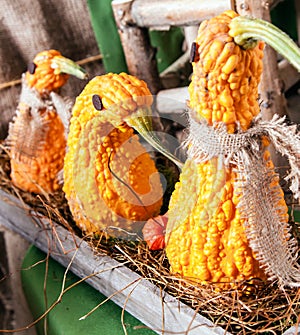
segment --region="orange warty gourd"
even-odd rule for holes
[[[266,275],[257,260],[250,246],[245,233],[244,220],[241,216],[238,208],[239,200],[239,191],[235,188],[236,174],[234,165],[224,169],[218,169],[218,158],[214,157],[206,162],[194,164],[191,158],[187,160],[170,202],[168,214],[169,218],[166,239],[166,251],[171,267],[172,272],[195,279],[203,283],[209,282],[220,283],[232,283],[255,278],[265,279]],[[220,121],[226,125],[228,133],[233,134],[239,129],[245,131],[249,128],[253,119],[260,111],[258,101],[258,86],[262,72],[263,42],[258,42],[256,47],[245,50],[234,42],[234,38],[229,35],[229,25],[232,19],[238,15],[233,11],[226,11],[220,15],[202,23],[199,28],[199,32],[192,49],[191,56],[193,64],[193,73],[189,91],[190,96],[189,107],[193,110],[195,119],[205,119],[208,125],[212,126]],[[191,207],[190,215],[179,217],[178,210],[179,192],[183,189],[187,190],[184,207]],[[197,191],[189,188],[197,177],[198,194],[197,199],[192,196]],[[266,149],[264,156],[265,164],[273,166],[269,153]],[[215,204],[215,193],[221,194],[220,204]],[[277,201],[282,206],[286,207],[282,192],[282,198]]]
[[[37,54],[32,63],[29,64],[27,72],[22,76],[22,90],[20,99],[14,119],[10,126],[7,141],[10,150],[11,162],[11,179],[14,185],[25,191],[37,193],[51,193],[61,188],[62,177],[61,178],[65,155],[67,126],[64,122],[69,119],[71,104],[66,102],[61,98],[65,110],[63,115],[59,115],[51,95],[67,82],[70,73],[82,79],[86,78],[86,72],[74,62],[67,58],[63,57],[59,51],[53,50],[47,50]],[[56,100],[60,96],[56,94]],[[62,120],[62,116],[66,120]]]
[[[141,231],[144,221],[158,214],[162,205],[163,190],[154,161],[141,143],[134,131],[126,122],[142,110],[150,113],[153,99],[145,82],[125,73],[117,74],[109,73],[92,79],[77,98],[73,108],[68,139],[68,151],[65,158],[64,173],[64,184],[63,188],[76,224],[87,234],[100,234],[104,231],[113,236],[119,236],[118,231],[125,230],[134,234]]]
[[[59,51],[51,49],[52,50],[46,50],[39,53],[34,58],[32,63],[28,64],[28,69],[25,75],[27,83],[29,87],[34,88],[41,94],[46,94],[52,91],[56,91],[66,83],[69,78],[69,74],[62,69],[60,64],[70,64],[71,68],[78,67],[72,61],[67,59],[63,57]]]

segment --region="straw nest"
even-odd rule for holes
[[[120,262],[126,263],[134,271],[151,281],[156,285],[185,303],[220,327],[233,334],[281,334],[293,325],[298,326],[300,315],[300,289],[292,288],[280,289],[275,282],[264,283],[259,281],[250,283],[240,283],[238,288],[222,291],[218,290],[217,285],[200,285],[187,278],[182,278],[172,275],[169,270],[169,265],[164,250],[158,251],[150,251],[144,242],[127,242],[114,239],[108,239],[103,236],[98,239],[89,238],[89,242],[96,252],[105,253]],[[0,188],[7,192],[21,199],[35,210],[47,217],[51,208],[57,222],[72,230],[80,236],[81,233],[74,224],[67,202],[62,191],[50,196],[37,196],[20,190],[12,185],[9,177],[10,169],[9,157],[3,146],[0,143]],[[294,233],[299,241],[300,236],[298,224],[291,219],[291,223]]]

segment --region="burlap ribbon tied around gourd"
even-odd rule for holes
[[[9,135],[6,140],[7,146],[13,146],[15,154],[18,154],[20,160],[29,159],[35,159],[45,142],[48,128],[47,120],[45,118],[47,113],[41,113],[41,111],[46,110],[50,111],[55,110],[58,114],[64,126],[65,132],[65,137],[67,138],[69,127],[69,123],[71,115],[71,111],[73,104],[73,99],[67,97],[63,97],[55,92],[42,96],[33,88],[29,87],[26,82],[25,75],[24,73],[22,76],[22,88],[19,100],[21,104],[19,104],[15,117],[18,115],[21,119],[17,126],[12,121],[9,126]],[[18,109],[23,109],[22,112]]]
[[[239,131],[234,134],[228,134],[226,124],[220,123],[210,126],[204,121],[194,120],[193,113],[189,113],[190,117],[189,124],[189,134],[184,144],[188,149],[188,158],[197,163],[202,163],[215,157],[219,157],[220,168],[227,168],[231,166],[237,174],[234,186],[240,197],[238,208],[241,216],[244,220],[246,234],[251,247],[271,280],[277,279],[280,286],[300,286],[300,266],[297,262],[298,254],[298,247],[296,239],[291,236],[286,218],[286,207],[277,204],[283,194],[278,182],[271,182],[279,178],[273,167],[269,166],[263,158],[263,149],[262,138],[266,137],[273,145],[276,150],[288,159],[290,166],[290,172],[285,178],[290,184],[290,189],[296,199],[300,196],[299,184],[300,176],[300,136],[295,125],[287,125],[284,117],[274,116],[269,122],[259,118],[255,119],[252,126],[246,132]]]

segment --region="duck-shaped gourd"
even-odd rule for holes
[[[86,79],[87,75],[84,69],[71,60],[62,56],[58,50],[47,50],[37,54],[22,77],[22,89],[14,120],[10,123],[8,136],[6,141],[9,147],[11,168],[11,179],[14,185],[25,191],[37,193],[52,193],[61,188],[62,180],[62,172],[66,147],[66,140],[72,103],[71,99],[64,98],[58,94],[58,90],[67,82],[70,74],[82,79]]]
[[[289,127],[276,117],[269,121],[260,120],[257,116],[260,112],[258,97],[258,87],[262,70],[262,63],[264,43],[259,41],[260,37],[276,46],[281,45],[281,51],[288,55],[292,48],[299,56],[299,50],[289,41],[286,45],[287,36],[264,21],[240,16],[233,11],[227,11],[200,24],[198,35],[191,49],[191,59],[193,66],[193,73],[189,91],[190,96],[189,107],[190,125],[188,138],[186,144],[189,156],[182,170],[180,180],[176,186],[169,205],[166,239],[166,253],[171,266],[171,271],[202,283],[219,283],[221,288],[251,280],[279,279],[281,285],[299,285],[300,279],[299,267],[296,263],[297,255],[297,247],[294,239],[289,235],[288,210],[279,181],[267,147],[270,140],[280,152],[288,156],[293,170],[288,178],[293,180],[295,194],[299,197],[299,164],[300,140],[293,127]],[[240,46],[241,41],[247,42]]]
[[[148,218],[158,215],[162,205],[163,189],[158,171],[151,155],[142,144],[138,136],[130,125],[130,121],[137,123],[141,120],[148,122],[151,118],[151,106],[153,98],[145,82],[125,73],[109,73],[92,79],[77,98],[73,108],[68,139],[68,151],[65,158],[64,173],[64,184],[63,188],[76,224],[85,234],[100,235],[104,232],[114,236],[135,239],[140,232],[144,223]]]

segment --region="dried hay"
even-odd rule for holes
[[[281,289],[274,283],[267,283],[256,281],[240,283],[236,289],[219,290],[216,284],[201,285],[192,280],[175,276],[169,272],[169,265],[164,250],[158,251],[150,251],[145,243],[119,241],[115,239],[108,239],[102,236],[97,239],[86,237],[95,252],[108,255],[120,262],[125,263],[129,268],[189,306],[216,324],[232,334],[240,335],[251,334],[281,334],[290,327],[294,325],[298,328],[300,313],[300,289],[292,288]],[[63,192],[58,192],[51,196],[37,196],[20,190],[12,185],[9,176],[10,170],[9,157],[3,146],[0,145],[0,188],[22,200],[47,218],[51,212],[51,218],[76,234],[80,236],[81,232],[77,228],[74,223],[65,198]],[[299,241],[300,236],[298,224],[291,222],[295,235]]]

